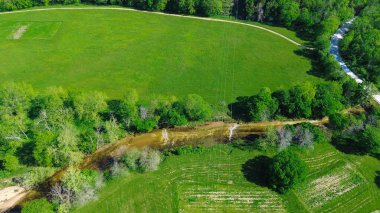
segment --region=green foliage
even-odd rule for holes
[[[264,88],[260,90],[260,92],[256,95],[252,96],[248,99],[246,104],[249,111],[249,117],[251,121],[264,121],[269,120],[273,118],[278,108],[278,104],[276,100],[272,98],[272,94],[269,88]]]
[[[120,161],[128,168],[132,170],[136,170],[142,172],[153,171],[157,170],[159,165],[161,161],[161,157],[159,151],[147,148],[146,148],[141,151],[136,148],[131,148],[127,150],[127,152],[121,157]]]
[[[330,127],[335,130],[342,130],[348,127],[350,121],[346,114],[340,113],[335,113],[330,115],[329,114]]]
[[[39,198],[41,199],[37,199],[30,201],[26,202],[22,209],[21,213],[54,213],[54,206],[45,198]]]
[[[194,146],[188,145],[190,146],[182,146],[170,151],[172,153],[176,155],[180,155],[193,154],[200,154],[204,152],[206,150],[205,147],[199,146]]]
[[[342,87],[337,83],[326,83],[322,84],[318,84],[316,87],[316,91],[315,96],[313,100],[312,107],[312,111],[315,117],[323,117],[332,114],[340,112],[344,107],[342,103]]]
[[[100,120],[99,115],[99,113],[106,111],[107,105],[106,101],[107,97],[104,93],[96,92],[86,92],[88,93],[83,93],[77,94],[73,96],[73,101],[74,109],[76,113],[78,118],[82,120],[86,120],[92,122],[97,122]]]
[[[157,125],[159,118],[160,117],[155,117],[151,118],[141,119],[141,118],[134,120],[134,124],[137,131],[140,132],[149,132],[153,130]]]
[[[354,140],[356,146],[362,151],[366,153],[375,153],[379,150],[380,146],[380,130],[379,128],[367,127],[366,129],[359,134],[358,135],[356,140]]]
[[[306,178],[307,168],[306,164],[292,151],[287,150],[281,152],[274,157],[268,169],[269,178],[270,186],[275,190],[281,193],[287,192],[287,191],[303,181]]]
[[[283,90],[276,91],[274,95],[279,101],[279,106],[282,113],[287,116],[294,118],[309,118],[312,114],[312,103],[314,99],[316,92],[315,86],[310,83],[306,83],[302,84],[299,84],[292,87],[287,91]]]
[[[54,150],[53,148],[56,142],[57,135],[51,132],[40,132],[36,134],[34,139],[35,143],[34,149],[33,150],[33,154],[34,158],[38,164],[38,165],[47,167],[51,167],[56,164],[54,164]]]
[[[361,77],[372,82],[377,83],[378,78],[380,75],[379,68],[380,70],[380,32],[379,32],[376,24],[380,17],[380,2],[376,1],[371,1],[368,5],[362,12],[361,17],[357,18],[351,27],[351,29],[348,35],[344,37],[340,48],[342,55],[349,64],[351,69],[357,74]]]
[[[116,142],[123,136],[123,132],[119,125],[116,121],[115,119],[111,119],[110,121],[106,121],[105,125],[106,135],[106,140],[108,143],[112,143]]]
[[[9,154],[6,154],[2,162],[2,167],[6,170],[10,171],[14,171],[18,169],[20,165],[19,166],[19,161],[17,157],[13,155]]]
[[[196,4],[195,0],[179,0],[178,3],[178,12],[184,14],[191,14],[189,15],[195,14],[196,11],[195,6],[195,2]]]
[[[210,105],[200,96],[195,94],[190,94],[192,95],[189,95],[180,102],[181,103],[187,118],[190,121],[206,120],[206,119],[210,118],[212,110]]]
[[[138,159],[140,169],[145,172],[153,171],[157,170],[160,163],[161,163],[161,159],[160,152],[156,150],[152,149],[145,148],[140,154],[139,161]]]
[[[84,177],[85,180],[83,181],[91,187],[95,188],[98,180],[100,176],[100,173],[98,171],[90,169],[86,169],[81,172],[81,173]]]
[[[86,178],[85,174],[83,174],[76,168],[72,166],[70,166],[66,171],[63,176],[61,180],[62,184],[70,190],[75,193],[79,193],[81,191],[84,184],[86,180]]]
[[[54,168],[46,167],[34,167],[25,175],[24,176],[24,180],[22,184],[24,188],[31,189],[37,187],[38,185],[39,184],[46,180],[46,179],[54,174],[55,170]]]
[[[141,152],[136,148],[129,148],[124,155],[120,159],[122,163],[130,169],[133,170],[137,170],[139,165],[138,164],[138,160],[140,156]]]
[[[222,2],[219,0],[199,0],[199,5],[197,9],[197,13],[202,15],[205,16],[214,16],[220,14],[222,10]]]

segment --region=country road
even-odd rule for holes
[[[341,25],[337,32],[332,36],[331,41],[330,54],[332,54],[337,62],[339,63],[343,71],[358,83],[363,83],[363,80],[359,78],[356,74],[352,72],[348,66],[345,63],[339,52],[339,45],[341,41],[344,37],[349,31],[350,30],[350,26],[352,25],[356,18],[354,18],[350,20]],[[373,95],[373,99],[379,104],[380,104],[380,93],[378,93]]]

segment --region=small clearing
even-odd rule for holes
[[[27,29],[28,27],[28,25],[22,25],[24,26],[20,26],[12,35],[12,39],[16,40],[20,39]]]

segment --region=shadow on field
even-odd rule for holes
[[[346,154],[361,155],[363,155],[367,153],[359,147],[355,145],[355,143],[352,138],[339,135],[340,136],[333,136],[331,144],[337,149],[342,152]]]
[[[261,155],[249,160],[242,165],[242,172],[246,179],[249,181],[261,186],[267,187],[268,186],[267,177],[267,169],[270,163],[271,159],[269,157]]]
[[[316,60],[320,57],[319,56],[315,51],[304,48],[303,49],[295,50],[294,53],[299,56],[303,57],[311,61],[312,69],[306,72],[310,75],[312,75],[320,78],[324,78],[324,74],[320,71],[324,69],[323,68],[319,60]]]
[[[376,174],[377,174],[375,178],[375,183],[380,190],[380,171],[377,171]]]

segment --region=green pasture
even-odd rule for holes
[[[305,81],[315,81],[319,79],[307,73],[311,68],[311,62],[298,53],[301,48],[278,36],[259,29],[239,25],[132,11],[96,10],[54,10],[0,15],[0,82],[12,81],[29,83],[39,88],[51,86],[61,86],[75,90],[96,90],[106,92],[110,98],[117,98],[122,96],[126,88],[136,89],[144,99],[153,95],[174,95],[180,97],[187,94],[198,93],[212,103],[229,102],[238,96],[255,94],[263,86],[274,89]],[[295,34],[284,28],[267,27],[293,38]],[[12,39],[22,26],[26,28],[19,39]]]
[[[306,181],[285,195],[281,195],[246,179],[242,172],[243,165],[249,160],[261,155],[272,155],[270,154],[238,149],[228,145],[219,145],[202,154],[190,154],[178,156],[171,156],[165,159],[158,171],[142,174],[133,173],[110,182],[101,190],[97,200],[74,211],[79,213],[92,212],[210,212],[347,212],[347,208],[354,212],[371,212],[380,208],[380,189],[375,183],[376,172],[380,170],[380,160],[369,156],[355,156],[343,154],[328,144],[321,144],[316,146],[314,150],[298,150],[299,155],[305,160],[309,168],[309,174]]]

